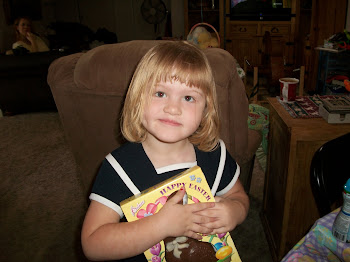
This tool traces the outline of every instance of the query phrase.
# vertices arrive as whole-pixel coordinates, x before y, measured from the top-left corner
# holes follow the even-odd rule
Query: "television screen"
[[[291,8],[283,8],[283,1],[281,0],[231,0],[231,11],[230,16],[231,20],[254,20],[277,21],[286,21],[290,20],[291,16]]]
[[[231,8],[232,8],[236,6],[241,3],[247,2],[246,4],[252,5],[256,5],[256,4],[261,6],[262,5],[266,7],[283,7],[283,3],[282,0],[231,0]],[[242,3],[241,5],[243,5]]]
[[[246,0],[231,0],[231,7],[234,7],[238,4],[242,2],[248,1]]]

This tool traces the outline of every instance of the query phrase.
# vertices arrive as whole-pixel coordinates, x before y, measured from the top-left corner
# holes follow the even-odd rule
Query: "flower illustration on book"
[[[160,262],[163,261],[164,257],[163,256],[163,260],[161,257],[163,255],[164,251],[161,252],[161,245],[162,244],[158,243],[157,244],[153,246],[153,247],[149,249],[150,253],[153,255],[150,261],[150,258],[148,261],[156,262]]]
[[[158,243],[155,245],[151,248],[150,247],[150,252],[154,255],[158,256],[160,253],[161,247],[160,243]]]
[[[158,256],[153,256],[151,260],[153,262],[161,262],[162,261],[160,257]]]
[[[227,233],[220,233],[222,234],[217,234],[218,238],[222,239],[223,238],[225,237]]]
[[[137,214],[137,218],[139,219],[153,215],[157,212],[158,206],[160,204],[164,205],[166,203],[167,199],[167,197],[165,196],[161,196],[163,197],[158,198],[155,203],[149,203],[146,208],[146,210],[144,209],[140,209]]]

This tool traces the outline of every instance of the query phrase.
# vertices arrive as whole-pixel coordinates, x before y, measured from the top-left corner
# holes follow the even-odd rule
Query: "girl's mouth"
[[[178,122],[173,120],[167,119],[160,119],[160,123],[161,122],[164,124],[172,126],[179,126],[182,125]]]

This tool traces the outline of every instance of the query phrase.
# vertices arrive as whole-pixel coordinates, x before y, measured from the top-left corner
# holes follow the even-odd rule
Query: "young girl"
[[[20,17],[15,20],[14,27],[16,34],[16,42],[13,44],[12,49],[15,49],[20,46],[25,48],[30,52],[42,52],[49,51],[48,47],[43,40],[32,32],[32,23],[30,19],[26,17]]]
[[[106,157],[99,171],[90,196],[91,203],[86,215],[82,231],[82,243],[85,255],[92,260],[126,259],[122,261],[146,261],[143,252],[167,237],[187,236],[196,239],[201,239],[199,233],[204,234],[224,233],[232,230],[246,218],[249,206],[249,201],[239,180],[239,167],[226,150],[224,144],[219,138],[219,121],[215,82],[206,56],[197,48],[185,42],[166,42],[158,45],[149,50],[141,60],[135,72],[126,97],[121,122],[122,133],[129,142],[114,151]],[[180,204],[185,192],[181,189],[154,215],[132,222],[122,222],[123,213],[119,205],[121,201],[133,195],[133,192],[142,191],[195,165],[200,166],[214,195],[217,203],[199,203],[188,205]],[[215,176],[222,175],[219,185],[214,185]]]

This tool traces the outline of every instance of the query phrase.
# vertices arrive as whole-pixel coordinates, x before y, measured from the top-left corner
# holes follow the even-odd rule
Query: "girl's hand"
[[[220,197],[215,197],[216,203],[215,207],[200,213],[202,215],[211,217],[213,222],[208,223],[202,225],[210,228],[213,230],[209,234],[218,234],[228,232],[232,230],[239,224],[236,214],[240,212],[241,204],[237,201]]]
[[[207,217],[211,217],[211,222],[206,223],[201,225],[212,229],[211,234],[218,234],[225,233],[231,231],[238,225],[243,222],[247,215],[249,207],[249,199],[243,188],[242,184],[238,180],[233,188],[221,197],[215,196],[215,207],[208,209],[199,211],[198,214]]]
[[[209,208],[214,208],[215,204],[214,202],[200,203],[183,205],[182,201],[185,194],[185,190],[181,189],[171,198],[167,202],[164,206],[155,216],[158,216],[160,224],[159,225],[159,229],[165,231],[164,235],[171,237],[185,236],[200,240],[202,237],[197,233],[208,234],[213,230],[205,226],[208,222],[209,223],[215,220],[211,218],[200,214],[199,212],[206,210]]]

